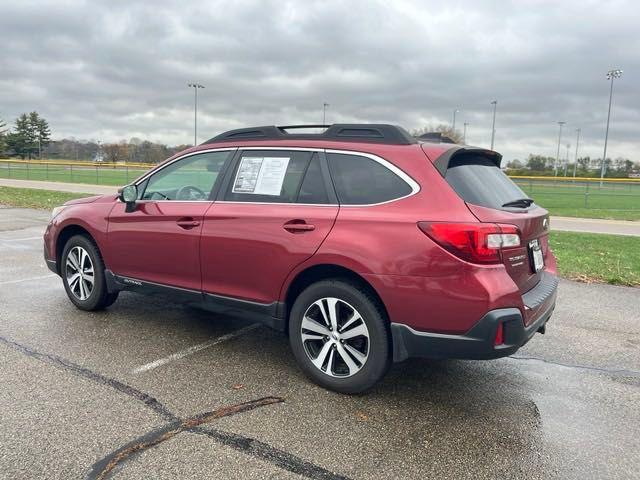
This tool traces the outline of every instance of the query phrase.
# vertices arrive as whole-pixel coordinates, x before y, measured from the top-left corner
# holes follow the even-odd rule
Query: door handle
[[[177,225],[184,229],[191,229],[200,225],[200,222],[191,218],[182,218],[176,221]]]
[[[303,220],[292,220],[283,224],[283,228],[291,233],[301,233],[315,230],[315,225],[308,224]]]

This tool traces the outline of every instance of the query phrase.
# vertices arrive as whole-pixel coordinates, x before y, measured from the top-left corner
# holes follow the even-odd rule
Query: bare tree
[[[463,137],[462,133],[457,130],[453,130],[450,125],[442,124],[436,125],[438,126],[430,125],[412,130],[411,133],[413,136],[417,137],[423,134],[433,132],[440,133],[444,136],[449,138],[454,142],[460,144],[463,142]]]

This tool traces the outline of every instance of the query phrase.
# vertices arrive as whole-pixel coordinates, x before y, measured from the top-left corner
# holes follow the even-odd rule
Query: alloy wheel
[[[343,300],[332,297],[325,297],[314,302],[307,308],[302,321],[300,332],[304,349],[308,357],[316,368],[332,377],[349,377],[360,371],[366,363],[369,353],[370,339],[368,329],[362,317],[355,308]]]
[[[68,253],[65,267],[66,279],[69,289],[77,300],[86,301],[92,293],[94,286],[94,267],[89,254],[85,249],[79,246],[75,246]]]

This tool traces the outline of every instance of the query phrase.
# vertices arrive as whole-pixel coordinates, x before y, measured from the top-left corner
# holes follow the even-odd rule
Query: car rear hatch
[[[520,290],[524,294],[538,284],[543,275],[544,261],[548,247],[548,212],[534,203],[500,168],[501,156],[493,151],[467,147],[452,148],[435,160],[434,164],[448,183],[465,202],[470,211],[482,222],[500,224],[515,225],[520,231],[520,246],[502,249],[502,260],[507,271]]]

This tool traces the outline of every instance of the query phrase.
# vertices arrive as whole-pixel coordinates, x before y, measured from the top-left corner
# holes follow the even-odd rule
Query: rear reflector
[[[502,345],[504,342],[504,328],[503,323],[498,323],[498,327],[496,333],[494,344],[494,346]]]
[[[520,234],[518,228],[513,225],[486,223],[457,223],[435,222],[418,222],[418,227],[428,236],[446,250],[462,259],[473,263],[486,264],[501,263],[501,249],[520,246]]]

